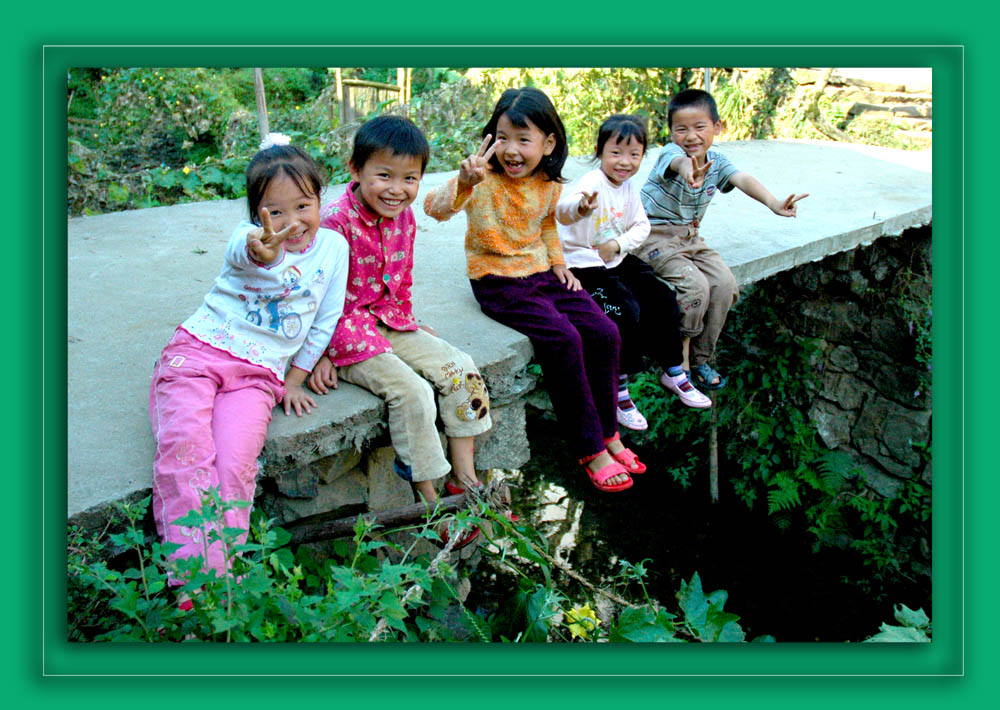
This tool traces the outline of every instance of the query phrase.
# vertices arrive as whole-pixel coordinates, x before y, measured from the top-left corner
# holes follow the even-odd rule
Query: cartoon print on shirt
[[[594,215],[592,221],[593,230],[591,231],[590,242],[590,246],[595,247],[612,239],[622,234],[626,231],[625,227],[623,223],[624,213],[622,210],[616,210],[612,207],[602,208],[600,212]]]
[[[275,294],[257,293],[251,302],[242,293],[239,298],[246,303],[247,311],[246,320],[255,325],[263,325],[266,316],[268,329],[275,333],[281,332],[287,339],[293,339],[300,333],[302,326],[301,315],[293,310],[286,302],[287,297],[294,292],[302,289],[301,280],[301,271],[293,264],[283,271],[281,277],[284,290]],[[316,300],[303,301],[305,313],[309,313],[317,308]],[[322,282],[325,276],[320,268],[315,275],[316,282]],[[312,293],[306,288],[300,296],[307,297]]]

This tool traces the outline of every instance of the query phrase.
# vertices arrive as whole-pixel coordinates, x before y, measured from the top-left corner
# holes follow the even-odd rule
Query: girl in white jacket
[[[566,264],[588,292],[618,326],[622,340],[617,418],[620,424],[635,430],[644,430],[649,425],[630,399],[627,376],[644,370],[644,356],[651,356],[664,370],[660,384],[675,393],[686,406],[702,408],[711,406],[711,400],[692,386],[682,368],[683,356],[676,299],[672,289],[656,277],[651,267],[632,254],[649,235],[650,225],[637,190],[629,180],[639,169],[647,144],[645,121],[633,115],[617,114],[605,120],[599,129],[595,154],[601,165],[589,172],[563,194],[557,205],[556,214]]]

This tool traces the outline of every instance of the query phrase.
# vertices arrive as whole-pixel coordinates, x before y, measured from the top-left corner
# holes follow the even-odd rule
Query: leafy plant
[[[866,643],[877,642],[914,642],[927,643],[931,642],[931,623],[929,617],[924,613],[923,609],[913,610],[902,604],[894,606],[894,616],[900,625],[882,624],[878,633],[865,641]]]
[[[247,542],[239,542],[247,531],[225,527],[223,514],[247,502],[222,501],[214,490],[205,494],[202,507],[177,520],[178,524],[206,529],[204,544],[221,543],[231,572],[220,578],[214,570],[202,570],[202,556],[177,561],[168,557],[178,546],[148,540],[138,525],[150,500],[119,506],[127,525],[124,532],[100,535],[85,544],[79,529],[70,530],[69,580],[69,635],[72,640],[122,641],[199,640],[226,641],[328,641],[367,640],[380,627],[390,636],[406,640],[436,640],[453,638],[453,631],[444,623],[446,608],[459,602],[450,580],[456,576],[452,566],[412,557],[417,541],[436,537],[430,521],[416,532],[407,547],[389,541],[368,539],[376,531],[360,521],[351,544],[338,540],[331,560],[319,563],[306,547],[288,548],[289,534],[257,515]],[[97,555],[108,547],[127,551],[134,563],[122,570],[115,569]],[[186,613],[177,607],[176,592],[190,596],[194,607]],[[183,586],[168,587],[168,578],[184,581]],[[406,594],[417,586],[423,592]]]
[[[496,534],[484,554],[519,577],[510,600],[487,619],[463,605],[452,583],[458,573],[440,553],[431,561],[413,554],[420,540],[437,538],[432,521],[410,529],[407,543],[372,538],[377,531],[360,519],[351,541],[336,541],[327,560],[306,547],[288,548],[289,534],[255,513],[250,532],[224,526],[224,512],[249,503],[221,500],[216,489],[205,493],[202,506],[177,520],[177,524],[202,529],[205,555],[210,544],[222,544],[229,574],[202,569],[204,555],[176,561],[169,557],[179,546],[148,539],[140,526],[150,499],[134,504],[120,504],[114,526],[124,523],[124,531],[85,536],[79,528],[70,528],[68,564],[68,629],[70,641],[272,641],[451,640],[533,642],[560,641],[742,641],[738,617],[723,610],[726,592],[703,593],[697,573],[679,592],[680,615],[671,614],[650,598],[645,586],[646,563],[622,563],[615,585],[624,591],[636,583],[642,595],[638,604],[611,593],[622,611],[605,623],[595,614],[593,598],[573,604],[557,580],[564,569],[547,552],[547,541],[537,530],[494,513],[486,503],[456,516],[459,525],[491,523]],[[193,605],[188,612],[177,607],[178,594],[188,595]],[[124,556],[131,562],[119,565],[113,560]],[[170,579],[184,582],[171,587]]]

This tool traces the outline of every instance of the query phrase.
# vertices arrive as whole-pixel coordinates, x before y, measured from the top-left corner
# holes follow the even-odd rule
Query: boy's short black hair
[[[717,123],[720,119],[716,102],[710,93],[699,89],[687,89],[675,95],[671,100],[668,106],[668,127],[672,127],[672,119],[675,111],[691,107],[701,108],[709,114],[713,123]]]
[[[260,227],[258,211],[265,192],[272,181],[280,175],[285,175],[295,182],[302,192],[320,199],[324,183],[320,169],[308,154],[299,148],[291,145],[275,145],[260,151],[252,158],[246,169],[246,187],[249,216],[252,223]]]
[[[614,136],[618,136],[616,143],[628,142],[631,137],[641,144],[644,154],[647,148],[647,130],[646,119],[640,116],[627,114],[614,114],[605,120],[599,128],[594,158],[600,158],[605,145]]]
[[[388,150],[395,155],[412,156],[419,157],[421,162],[421,174],[423,174],[429,159],[430,148],[427,140],[422,131],[411,121],[403,117],[392,115],[382,115],[365,122],[356,133],[350,162],[359,172],[372,155],[381,150]]]
[[[535,171],[542,170],[549,181],[565,182],[561,175],[561,171],[568,156],[568,144],[565,128],[549,97],[542,91],[533,87],[505,90],[496,104],[490,119],[482,131],[481,136],[492,135],[495,143],[498,121],[505,114],[513,125],[522,128],[527,126],[526,118],[547,136],[551,134],[555,137],[556,144],[551,154],[543,157]],[[503,173],[503,168],[498,157],[494,153],[489,162],[494,172]]]

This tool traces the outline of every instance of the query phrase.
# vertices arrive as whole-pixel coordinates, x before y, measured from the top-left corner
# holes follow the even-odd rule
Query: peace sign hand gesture
[[[581,216],[585,217],[592,213],[598,206],[597,197],[597,191],[589,193],[583,192],[577,207],[578,212]]]
[[[690,188],[695,189],[702,185],[710,167],[714,161],[708,161],[703,165],[699,165],[699,158],[696,156],[690,156],[691,166],[691,172],[685,178]]]
[[[496,149],[496,144],[490,145],[493,136],[488,134],[484,138],[476,152],[461,162],[458,180],[459,188],[470,189],[481,182],[485,177],[489,162]]]
[[[247,236],[247,247],[251,257],[260,264],[271,264],[280,254],[282,243],[299,227],[298,222],[294,221],[279,232],[274,232],[269,211],[263,206],[260,210],[261,226],[249,232]]]
[[[772,211],[781,216],[791,217],[795,217],[797,209],[795,203],[802,199],[810,195],[806,193],[799,195],[792,194],[782,202],[778,203],[772,206]]]

